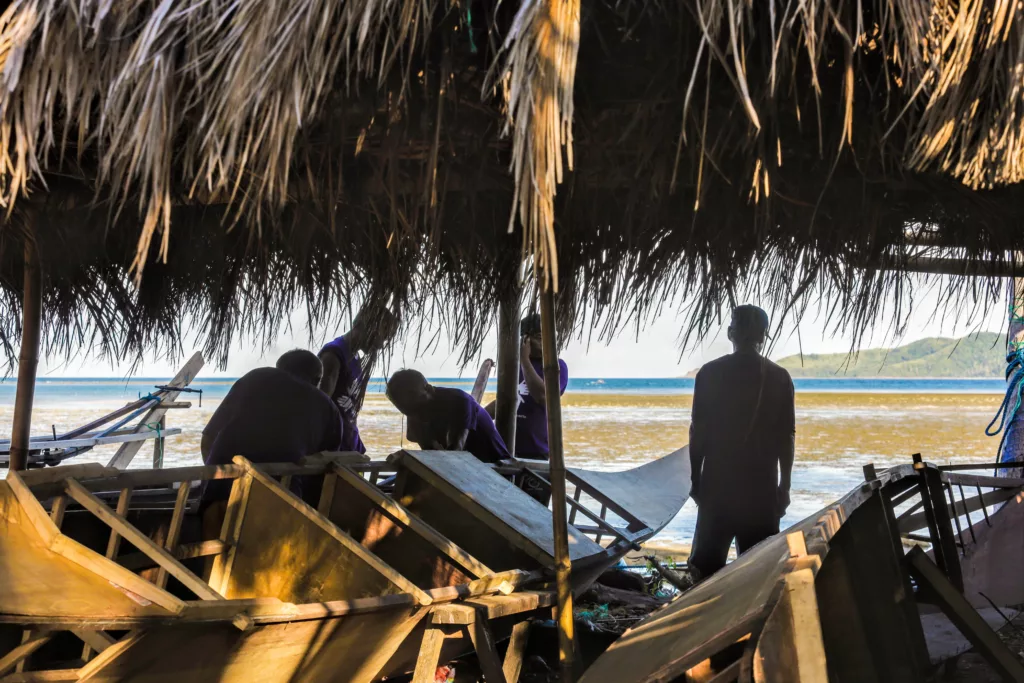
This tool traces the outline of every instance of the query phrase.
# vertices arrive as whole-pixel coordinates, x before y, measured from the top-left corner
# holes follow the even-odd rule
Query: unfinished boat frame
[[[519,538],[530,564],[498,567],[476,554],[508,543],[478,515],[460,515],[478,531],[471,547],[463,546],[405,504],[403,488],[426,463],[440,470],[437,453],[403,452],[390,463],[371,463],[357,454],[320,455],[298,464],[255,465],[240,457],[230,466],[124,471],[92,463],[11,473],[0,487],[0,558],[10,558],[0,590],[0,681],[33,680],[125,681],[144,676],[148,680],[244,681],[258,671],[261,680],[336,680],[342,670],[350,681],[367,681],[416,669],[416,680],[426,680],[430,667],[475,648],[490,680],[516,680],[526,619],[552,607],[552,592],[535,590],[549,574],[544,535]],[[590,553],[583,565],[599,571],[653,529],[621,503],[601,492],[616,489],[604,473],[574,472],[576,510],[601,506],[592,534],[606,537],[605,547],[577,532]],[[490,467],[464,454],[443,453],[452,474],[467,456],[505,496],[524,497],[550,536],[551,512]],[[196,516],[202,484],[230,480],[230,495],[216,521],[217,503]],[[323,477],[315,508],[288,490],[295,477]],[[683,452],[620,476],[679,471]],[[393,498],[376,486],[383,475],[394,471],[399,484]],[[514,637],[506,661],[500,663],[494,643],[506,634]],[[662,499],[666,523],[686,498],[666,496]],[[438,475],[433,492],[454,490],[451,482]],[[625,529],[606,520],[610,512],[626,516]],[[480,508],[491,503],[467,491]]]
[[[676,681],[926,681],[935,662],[924,618],[939,611],[1008,680],[1024,681],[1024,669],[977,612],[984,595],[1019,603],[1024,587],[1020,572],[994,571],[1024,557],[1024,543],[1019,532],[1024,507],[1024,479],[963,474],[957,470],[993,468],[991,464],[935,467],[915,456],[914,464],[894,467],[876,474],[872,466],[865,467],[865,484],[784,533],[770,538],[623,635],[586,671],[581,683]],[[907,553],[901,538],[931,544],[931,558],[916,545]]]

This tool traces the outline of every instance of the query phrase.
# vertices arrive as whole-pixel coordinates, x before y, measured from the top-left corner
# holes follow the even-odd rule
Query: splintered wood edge
[[[326,532],[348,550],[354,554],[404,592],[411,593],[421,605],[429,605],[432,601],[431,596],[413,583],[349,535],[340,529],[321,513],[308,505],[291,492],[280,487],[280,485],[261,472],[247,459],[242,456],[235,456],[232,462],[244,468],[249,475],[291,506],[298,512]]]

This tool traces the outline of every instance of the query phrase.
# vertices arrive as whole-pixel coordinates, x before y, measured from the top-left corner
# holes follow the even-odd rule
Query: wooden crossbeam
[[[186,510],[191,485],[191,481],[185,481],[180,484],[165,543],[165,549],[172,552],[178,545],[183,521]],[[165,588],[169,574],[165,567],[161,567],[158,572],[156,583],[160,588]]]
[[[31,631],[19,646],[17,646],[0,659],[0,677],[14,670],[17,665],[22,662],[51,639],[52,635],[42,632]]]
[[[116,640],[105,632],[100,630],[73,629],[72,633],[82,640],[89,649],[98,652],[102,652],[112,645],[116,644]]]
[[[127,521],[124,517],[109,509],[104,503],[75,480],[71,478],[65,482],[67,494],[77,502],[102,520],[129,542],[156,562],[158,566],[165,569],[173,576],[201,599],[210,600],[220,600],[224,598],[207,584],[186,568],[166,550],[155,543]]]
[[[1018,493],[1013,489],[997,489],[983,494],[969,498],[964,501],[956,501],[955,506],[946,504],[950,517],[955,518],[986,508],[1013,497]],[[926,513],[922,512],[911,514],[909,510],[897,519],[900,531],[906,533],[927,527]]]
[[[610,535],[620,538],[629,542],[634,542],[634,536],[632,533],[618,529],[609,523],[603,516],[607,510],[607,505],[602,502],[602,510],[601,517],[588,509],[578,501],[567,495],[566,494],[565,501],[573,510],[581,513]],[[529,470],[525,470],[529,476],[533,476],[549,487],[551,486],[550,482],[543,476],[535,471]],[[599,534],[598,539],[599,537],[604,534]]]
[[[127,513],[129,507],[132,494],[132,489],[128,487],[121,489],[116,506],[116,514],[124,517]],[[116,559],[119,551],[120,543],[120,536],[116,529],[112,528],[109,537],[105,556],[110,559]]]
[[[218,539],[180,545],[171,551],[174,557],[179,560],[185,560],[218,555],[226,551],[226,546],[223,541]],[[124,555],[118,559],[119,564],[132,571],[138,571],[157,566],[145,553],[138,552]]]
[[[1024,683],[1024,666],[979,614],[920,547],[914,547],[907,553],[906,558],[910,571],[920,585],[927,587],[937,599],[941,609],[955,626],[988,661],[1004,680]]]
[[[412,531],[442,552],[445,556],[470,573],[472,578],[480,578],[495,573],[491,569],[417,517],[391,498],[387,497],[371,484],[353,472],[343,467],[335,466],[331,469],[336,475],[365,496],[377,507],[394,520]],[[321,514],[329,514],[320,509]]]

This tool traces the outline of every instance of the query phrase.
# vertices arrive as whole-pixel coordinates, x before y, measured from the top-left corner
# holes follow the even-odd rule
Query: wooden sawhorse
[[[487,683],[517,683],[521,671],[524,651],[527,641],[530,618],[540,611],[551,608],[556,602],[555,593],[542,591],[524,591],[506,595],[485,596],[433,607],[426,618],[428,622],[416,663],[413,683],[433,683],[446,639],[468,637],[472,643]],[[491,622],[506,617],[516,617],[504,663],[499,658]]]

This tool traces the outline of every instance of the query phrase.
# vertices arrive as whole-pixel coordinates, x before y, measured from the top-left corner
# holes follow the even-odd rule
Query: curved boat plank
[[[662,530],[676,515],[689,497],[691,485],[689,450],[689,445],[659,459],[630,470],[616,472],[596,471],[572,468],[570,472],[605,497],[613,501],[653,531],[652,535]]]

